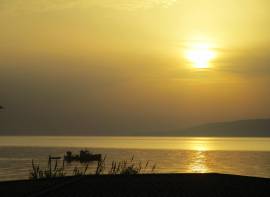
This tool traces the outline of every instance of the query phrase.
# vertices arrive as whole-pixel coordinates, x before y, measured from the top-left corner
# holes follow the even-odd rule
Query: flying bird
[[[0,106],[0,110],[3,109],[5,108],[2,106]]]

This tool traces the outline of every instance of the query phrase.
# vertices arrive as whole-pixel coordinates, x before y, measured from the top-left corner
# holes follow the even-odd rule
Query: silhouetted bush
[[[151,168],[149,164],[150,163],[148,160],[144,166],[141,161],[135,162],[134,160],[134,156],[129,160],[116,161],[112,161],[111,166],[107,172],[105,163],[106,159],[106,155],[105,157],[98,161],[97,164],[94,175],[100,175],[104,174],[113,175],[134,175],[144,173],[154,173],[156,167],[155,163]],[[58,159],[61,159],[59,158],[54,158],[49,156],[48,162],[48,166],[42,170],[39,164],[35,164],[33,159],[32,162],[32,168],[30,172],[30,179],[36,180],[40,179],[62,177],[67,176],[67,173],[65,171],[65,160],[63,159],[61,167],[58,167]],[[83,169],[77,168],[79,167],[74,167],[72,175],[75,176],[83,176],[87,175],[88,165],[88,163]],[[54,165],[52,168],[53,162],[51,161],[54,161]]]

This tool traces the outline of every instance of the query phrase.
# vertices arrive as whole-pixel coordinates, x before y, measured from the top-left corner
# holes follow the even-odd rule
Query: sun
[[[195,68],[202,69],[209,68],[210,66],[210,61],[214,59],[215,57],[215,53],[210,47],[208,44],[195,44],[187,49],[186,54],[186,58],[191,62],[193,67]]]

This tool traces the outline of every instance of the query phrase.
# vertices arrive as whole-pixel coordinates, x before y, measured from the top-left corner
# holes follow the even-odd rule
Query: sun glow
[[[187,50],[186,55],[187,59],[191,62],[193,67],[196,68],[200,69],[209,68],[210,66],[210,61],[214,59],[215,57],[215,52],[212,50],[211,49],[209,45],[205,44],[197,44],[192,46]]]

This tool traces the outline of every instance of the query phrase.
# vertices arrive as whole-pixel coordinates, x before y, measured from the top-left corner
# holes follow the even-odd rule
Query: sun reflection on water
[[[199,152],[210,150],[209,149],[207,146],[207,142],[198,140],[199,141],[194,141],[193,144],[193,148],[192,149],[196,151],[200,151]]]
[[[193,156],[193,157],[189,166],[189,171],[195,173],[205,173],[209,172],[209,170],[207,166],[207,162],[206,158],[205,151],[196,151]]]

